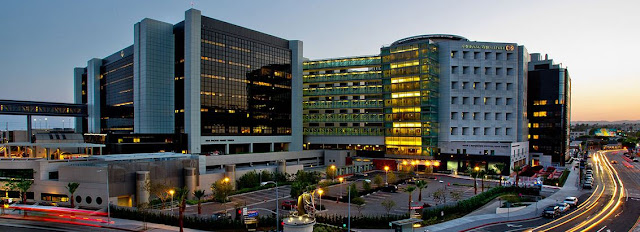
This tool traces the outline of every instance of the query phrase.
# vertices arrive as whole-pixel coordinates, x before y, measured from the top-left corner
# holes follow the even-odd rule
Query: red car
[[[284,200],[281,204],[281,208],[284,209],[289,209],[289,210],[293,209],[297,207],[297,201],[291,200]]]

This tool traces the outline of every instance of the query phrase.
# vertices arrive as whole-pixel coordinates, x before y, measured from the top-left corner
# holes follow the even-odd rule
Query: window
[[[481,53],[479,52],[474,52],[474,59],[481,59]]]
[[[458,129],[458,127],[451,127],[450,131],[451,133],[451,135],[455,135],[459,134]]]
[[[92,202],[92,198],[89,196],[87,196],[85,200],[87,204],[91,204]]]
[[[488,105],[490,100],[490,97],[484,97],[484,105]]]
[[[469,118],[469,112],[462,112],[462,119],[464,120],[468,120]]]
[[[514,102],[513,98],[507,98],[506,101],[506,105],[513,105],[514,103]]]
[[[488,127],[484,127],[484,130],[483,135],[489,135],[490,133],[490,128]]]
[[[458,57],[458,53],[460,52],[457,51],[451,51],[451,58],[457,58]]]
[[[484,85],[484,89],[487,90],[490,88],[491,82],[485,82]]]
[[[547,100],[534,100],[533,106],[534,105],[547,105]]]
[[[468,105],[469,103],[469,97],[462,97],[463,103],[461,104],[465,105]]]
[[[502,113],[495,113],[495,120],[502,120]]]
[[[462,82],[462,89],[468,89],[469,87],[469,82]]]
[[[457,89],[458,87],[458,82],[456,81],[452,81],[451,84],[451,89]]]
[[[478,127],[474,127],[473,130],[473,135],[479,135],[480,131],[480,128]]]
[[[490,120],[490,113],[486,112],[484,114],[484,120]]]
[[[473,105],[479,105],[480,103],[480,98],[478,97],[474,97],[473,100]]]
[[[480,83],[481,82],[474,82],[473,85],[473,89],[475,90],[479,87]]]
[[[459,72],[458,68],[460,67],[456,66],[452,66],[451,70],[451,74],[458,74]]]
[[[513,88],[513,83],[507,83],[506,86],[507,91],[508,90],[512,90]]]
[[[463,74],[465,74],[465,75],[470,73],[470,67],[468,66],[463,66]]]
[[[42,201],[57,202],[68,202],[69,200],[68,196],[63,194],[57,194],[41,193],[41,199]]]
[[[474,67],[473,70],[473,74],[475,75],[479,75],[480,73],[480,67]]]
[[[457,120],[459,116],[458,117],[458,112],[451,112],[451,119],[453,120]]]
[[[463,127],[462,130],[462,135],[469,135],[469,127]]]
[[[515,72],[513,68],[507,68],[507,75],[509,75],[510,76],[515,74]]]
[[[496,53],[496,60],[504,60],[504,54],[505,53],[500,52]]]
[[[503,75],[503,68],[497,67],[496,70],[495,75]]]
[[[99,205],[103,204],[102,203],[102,198],[101,197],[97,197],[96,199],[96,203]]]
[[[502,128],[500,127],[496,127],[495,130],[495,135],[502,135],[502,134],[501,131],[502,133]]]
[[[496,90],[502,90],[503,86],[503,83],[497,83],[495,84]]]
[[[451,104],[457,104],[458,98],[459,97],[451,97]]]
[[[492,55],[492,52],[485,52],[485,60],[491,59]]]
[[[81,196],[77,196],[75,197],[76,203],[81,203],[82,201],[82,197]]]
[[[49,172],[49,179],[52,180],[57,180],[59,177],[59,172],[57,171],[53,171],[55,172]]]
[[[507,60],[513,60],[515,56],[514,53],[507,53]]]
[[[506,120],[513,120],[513,114],[511,113],[506,113]]]
[[[470,59],[470,52],[468,51],[463,51],[463,59]]]
[[[497,97],[496,100],[495,105],[503,105],[503,98],[499,97]]]
[[[536,112],[532,113],[535,114],[532,116],[537,117],[545,117],[547,116],[547,112],[545,111],[538,111],[540,112]]]
[[[539,139],[539,135],[534,135],[531,137],[535,140]]]
[[[485,67],[484,70],[484,75],[490,75],[491,73],[490,72],[491,68],[489,67]]]
[[[473,120],[479,120],[480,113],[478,112],[473,112],[472,116]]]

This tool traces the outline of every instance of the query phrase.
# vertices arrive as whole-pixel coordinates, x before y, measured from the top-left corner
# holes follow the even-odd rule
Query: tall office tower
[[[362,56],[308,61],[304,62],[304,84],[303,93],[304,121],[305,149],[348,149],[359,150],[370,154],[384,151],[383,105],[382,94],[383,90],[380,67],[380,56]]]
[[[123,153],[146,151],[173,150],[196,154],[207,153],[229,154],[302,149],[302,42],[287,40],[204,16],[197,10],[191,9],[185,12],[185,20],[175,24],[146,19],[134,25],[134,45],[103,59],[91,59],[86,68],[75,69],[76,102],[88,104],[89,116],[84,123],[78,123],[80,132],[107,134],[106,143],[110,145],[107,150]]]
[[[381,48],[382,64],[382,76],[384,88],[385,138],[386,153],[391,157],[400,157],[411,158],[417,156],[433,156],[437,150],[438,116],[439,69],[438,58],[438,47],[428,39],[417,39],[411,38],[397,41],[387,47]]]
[[[550,160],[553,164],[563,165],[570,158],[569,147],[571,108],[571,80],[568,69],[559,64],[555,64],[552,59],[545,58],[541,60],[541,55],[537,53],[533,53],[528,68],[529,72],[528,87],[528,100],[529,136],[530,149],[532,153],[542,153],[539,160]],[[545,156],[550,158],[544,159]]]
[[[439,48],[440,68],[440,83],[439,116],[440,129],[438,138],[440,150],[439,158],[446,161],[446,170],[465,170],[476,166],[487,169],[496,169],[492,164],[503,163],[507,166],[502,172],[509,172],[508,167],[526,164],[529,156],[528,150],[526,109],[527,105],[527,64],[530,56],[525,48],[514,43],[501,43],[469,41],[465,38],[457,36],[438,38],[436,42]]]

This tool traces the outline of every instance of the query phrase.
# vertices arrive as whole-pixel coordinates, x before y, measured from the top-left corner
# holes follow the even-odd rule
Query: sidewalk
[[[577,196],[581,193],[578,187],[578,171],[572,170],[571,171],[563,187],[559,191],[535,204],[530,205],[524,209],[508,214],[495,214],[495,207],[493,214],[484,214],[467,216],[442,223],[420,228],[416,228],[416,231],[428,231],[432,232],[439,231],[459,231],[489,223],[513,220],[519,220],[533,218],[538,216],[546,206],[562,201],[568,196]]]

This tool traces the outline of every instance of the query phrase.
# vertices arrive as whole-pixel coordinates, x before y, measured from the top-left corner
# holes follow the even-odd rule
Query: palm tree
[[[409,193],[409,199],[408,203],[409,209],[409,215],[411,211],[412,194],[412,192],[417,188],[414,186],[410,186],[405,189],[406,190],[404,191]]]
[[[483,193],[484,191],[484,179],[486,172],[483,170],[482,169],[479,173],[480,176],[481,174],[481,187]]]
[[[502,176],[502,172],[506,166],[506,164],[504,163],[496,163],[494,166],[496,170],[496,173],[500,175],[501,176]],[[500,178],[500,186],[502,186],[502,178]]]
[[[420,180],[416,182],[416,187],[418,188],[419,192],[419,201],[422,201],[422,190],[427,187],[427,182],[422,180]]]
[[[518,165],[517,165],[512,168],[512,171],[516,172],[516,181],[515,183],[516,187],[519,187],[519,175],[522,170],[522,167]]]
[[[69,199],[71,203],[71,208],[75,208],[74,199],[74,194],[75,192],[78,188],[80,184],[75,182],[70,182],[66,187],[69,192],[71,197]]]
[[[201,213],[201,200],[202,198],[205,194],[205,190],[195,190],[194,193],[194,197],[196,197],[198,202],[198,215],[202,214]]]
[[[179,222],[180,232],[184,232],[184,213],[186,206],[186,199],[188,195],[189,191],[187,188],[180,188],[178,189],[177,189],[175,194],[176,194],[178,202],[179,202]]]

